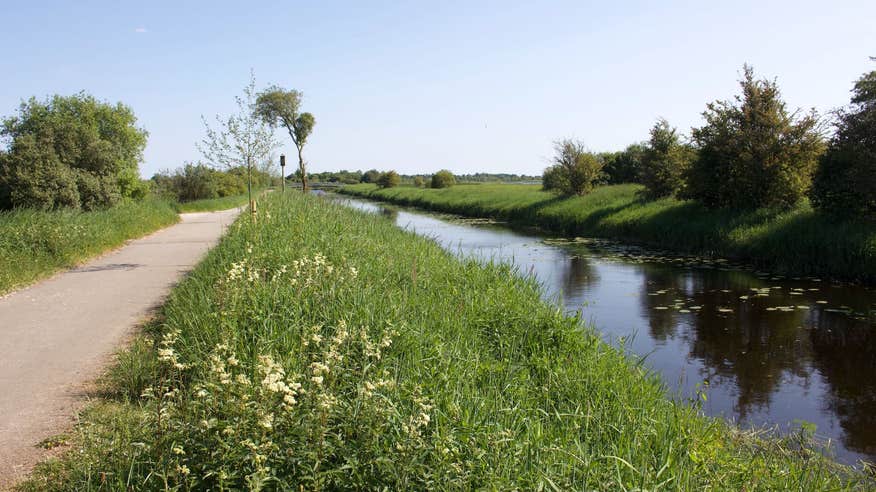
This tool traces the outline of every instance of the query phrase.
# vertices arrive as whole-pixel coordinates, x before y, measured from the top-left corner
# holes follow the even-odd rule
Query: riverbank
[[[540,185],[460,185],[443,189],[425,189],[410,187],[380,189],[370,183],[343,187],[340,193],[472,217],[494,218],[537,227],[568,236],[594,236],[642,244],[683,253],[717,256],[746,260],[761,268],[795,276],[821,276],[876,284],[876,224],[869,222],[840,222],[818,215],[805,203],[790,211],[758,209],[753,211],[709,210],[693,202],[669,198],[653,201],[642,200],[639,195],[640,185],[603,186],[582,197],[562,197],[540,190]]]
[[[91,407],[69,439],[75,451],[45,465],[24,488],[29,490],[194,488],[359,489],[511,488],[588,489],[778,489],[828,490],[871,486],[866,477],[806,449],[803,438],[762,439],[719,421],[699,416],[694,408],[670,401],[662,384],[560,309],[541,301],[537,283],[514,276],[509,267],[459,260],[429,240],[401,230],[388,221],[310,196],[270,194],[260,201],[258,222],[242,215],[216,249],[171,294],[159,320],[123,354],[104,382],[106,398]]]
[[[105,210],[91,212],[18,210],[0,212],[0,295],[46,277],[60,270],[74,266],[89,258],[122,245],[127,240],[142,236],[177,222],[179,218],[172,205],[165,201],[149,199],[142,201],[127,203]]]

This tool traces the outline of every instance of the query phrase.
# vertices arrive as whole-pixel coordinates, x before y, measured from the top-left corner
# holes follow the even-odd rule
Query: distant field
[[[18,210],[0,213],[0,294],[43,278],[61,269],[71,267],[89,258],[120,245],[129,239],[139,237],[176,222],[179,216],[168,202],[157,200],[146,200],[120,205],[107,210],[91,212]]]
[[[602,186],[584,197],[561,197],[541,190],[539,185],[493,184],[459,185],[444,189],[425,189],[410,187],[379,189],[370,183],[343,187],[342,193],[474,217],[489,217],[536,226],[565,235],[588,235],[640,243],[681,252],[714,255],[746,259],[764,268],[797,275],[818,275],[876,283],[876,223],[863,221],[840,222],[817,215],[807,203],[788,211],[761,209],[749,211],[727,210],[709,210],[693,202],[670,198],[653,201],[642,200],[637,193],[643,188],[638,185]]]
[[[208,211],[225,210],[235,208],[246,205],[248,201],[248,194],[230,196],[219,198],[198,200],[176,204],[175,207],[180,213],[203,212]]]

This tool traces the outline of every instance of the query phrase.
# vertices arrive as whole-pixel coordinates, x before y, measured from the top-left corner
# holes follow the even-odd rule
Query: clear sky
[[[627,2],[545,1],[272,2],[186,1],[121,2],[1,0],[0,115],[11,115],[23,98],[86,91],[102,99],[128,103],[150,135],[141,172],[144,176],[200,158],[194,144],[204,135],[200,117],[229,112],[253,68],[260,87],[273,83],[305,92],[305,109],[315,114],[317,124],[306,152],[312,171],[379,168],[408,173],[437,171],[540,173],[551,153],[551,142],[562,137],[579,137],[594,151],[615,150],[647,137],[648,128],[662,115],[685,132],[699,123],[706,102],[733,97],[743,62],[752,64],[758,75],[777,79],[789,106],[828,110],[847,103],[853,80],[876,67],[867,57],[876,55],[876,0],[840,1]],[[283,152],[293,154],[293,144],[285,136]]]

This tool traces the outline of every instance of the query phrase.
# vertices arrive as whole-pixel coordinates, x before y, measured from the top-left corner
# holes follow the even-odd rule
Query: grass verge
[[[105,251],[119,246],[129,239],[139,237],[176,222],[179,216],[168,202],[148,199],[143,201],[127,203],[105,210],[92,212],[19,210],[0,212],[0,294],[31,283],[64,268],[68,268]]]
[[[567,235],[590,235],[644,244],[685,253],[711,255],[748,260],[759,267],[794,275],[825,276],[876,284],[876,223],[864,221],[839,222],[815,213],[807,203],[788,211],[761,209],[749,211],[729,210],[709,210],[694,202],[669,198],[653,201],[641,200],[639,185],[602,186],[584,197],[561,197],[541,190],[539,185],[459,185],[445,189],[424,189],[409,187],[378,189],[374,184],[344,186],[342,193],[467,216],[495,218],[535,226]]]
[[[248,194],[229,196],[218,198],[197,200],[175,204],[176,209],[181,213],[202,212],[226,210],[244,206],[248,203]]]
[[[668,399],[661,383],[559,308],[541,301],[539,287],[506,267],[456,259],[434,243],[397,228],[384,218],[358,212],[313,196],[271,194],[262,200],[257,225],[244,214],[207,258],[171,293],[159,320],[122,356],[108,378],[108,397],[85,412],[70,438],[75,450],[41,466],[22,490],[315,490],[628,489],[831,490],[869,487],[868,478],[807,449],[804,438],[760,439]]]

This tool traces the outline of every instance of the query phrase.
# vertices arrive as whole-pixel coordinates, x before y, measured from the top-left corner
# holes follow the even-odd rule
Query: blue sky
[[[194,144],[204,135],[200,117],[228,113],[253,68],[259,87],[274,83],[305,92],[305,108],[316,115],[317,125],[306,152],[312,171],[379,168],[411,173],[437,170],[540,173],[551,154],[551,142],[562,137],[580,138],[595,151],[620,149],[645,137],[656,118],[664,117],[685,132],[699,123],[706,102],[733,97],[743,62],[752,64],[758,75],[777,79],[788,105],[826,111],[846,103],[853,80],[876,67],[867,57],[876,55],[876,1],[595,2],[571,1],[519,2],[248,2],[40,2],[2,1],[0,115],[11,115],[22,98],[87,91],[102,99],[130,104],[150,136],[141,172],[144,176],[200,158]],[[291,155],[294,148],[286,136],[283,151]]]

